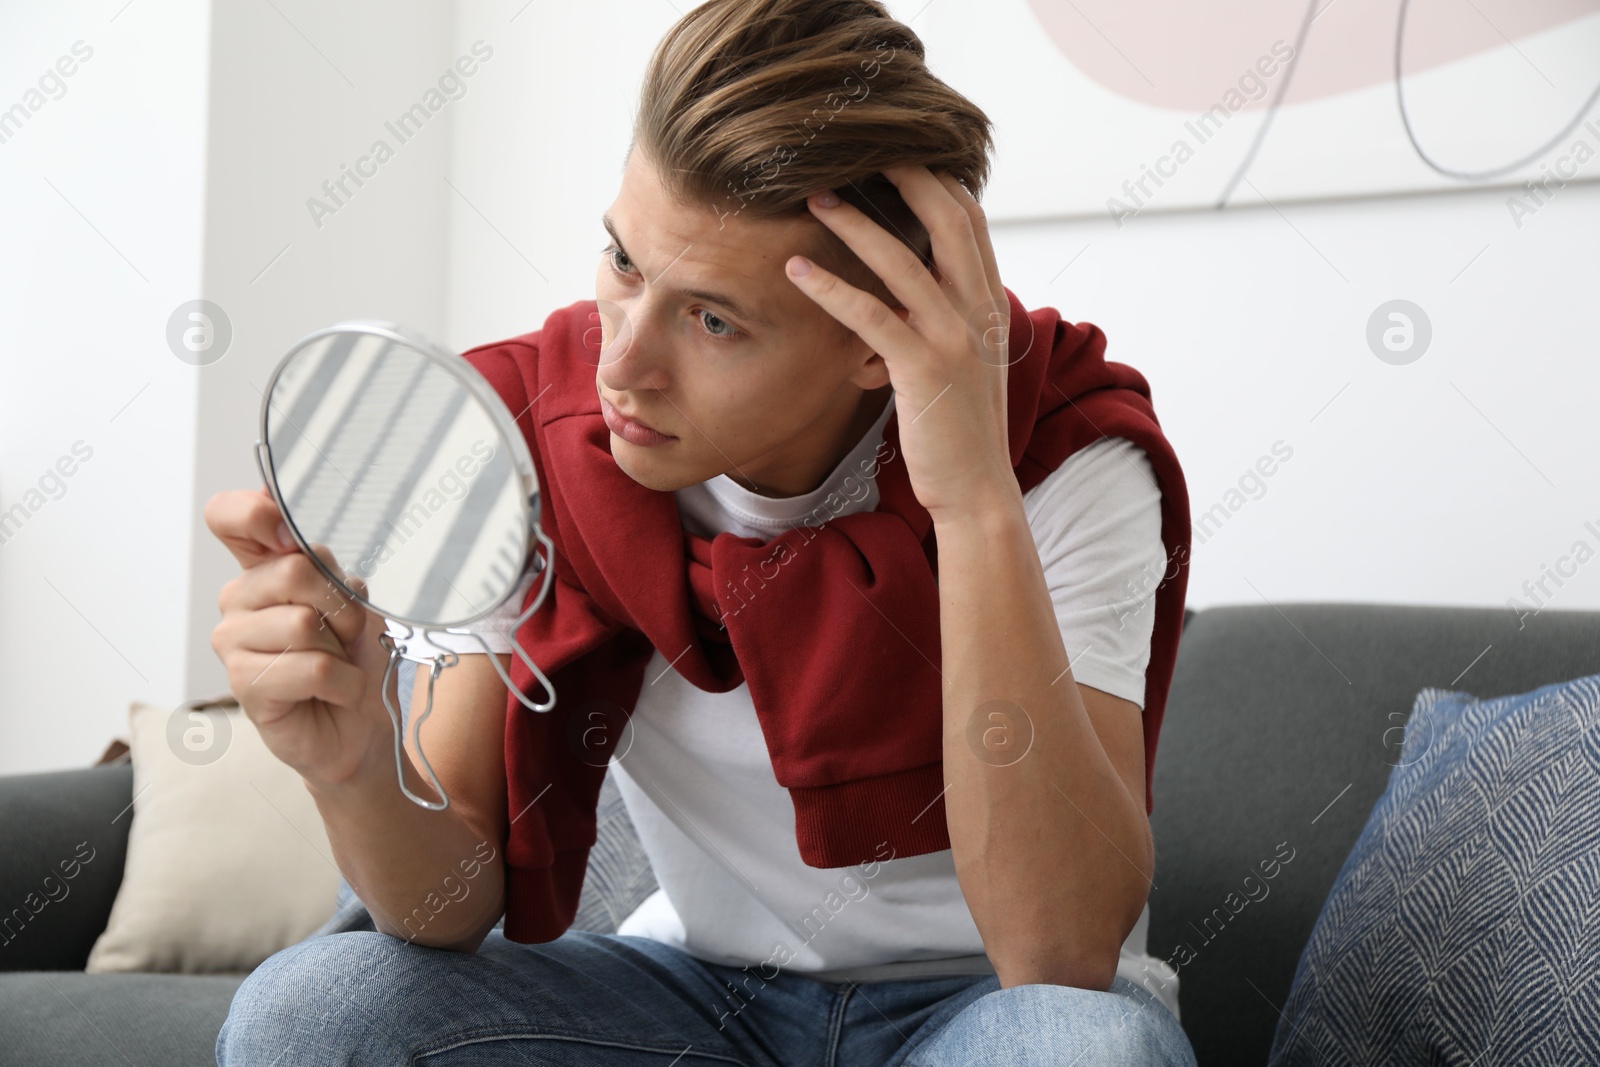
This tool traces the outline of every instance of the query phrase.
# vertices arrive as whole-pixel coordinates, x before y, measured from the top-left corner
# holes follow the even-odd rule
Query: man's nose
[[[602,384],[613,393],[664,388],[666,371],[666,348],[661,343],[659,330],[651,314],[637,307],[623,309],[620,305],[610,304],[599,309],[605,324],[606,341],[601,352],[599,373]]]

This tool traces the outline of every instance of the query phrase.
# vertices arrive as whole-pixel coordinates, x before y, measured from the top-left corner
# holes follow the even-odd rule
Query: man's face
[[[597,269],[596,296],[601,319],[602,351],[595,381],[601,401],[671,438],[658,444],[638,444],[611,430],[613,459],[632,479],[657,491],[675,490],[726,473],[764,495],[783,496],[806,492],[822,453],[836,446],[838,431],[857,409],[862,392],[889,382],[883,362],[787,279],[783,265],[792,254],[808,254],[822,224],[808,215],[786,220],[756,219],[678,203],[661,186],[649,159],[637,150],[631,154],[618,195],[606,213],[615,231]]]

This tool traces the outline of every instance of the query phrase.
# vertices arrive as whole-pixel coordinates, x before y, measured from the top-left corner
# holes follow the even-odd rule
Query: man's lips
[[[600,413],[613,434],[635,445],[655,445],[675,439],[669,434],[665,434],[646,422],[641,422],[624,413],[604,397],[600,397]]]

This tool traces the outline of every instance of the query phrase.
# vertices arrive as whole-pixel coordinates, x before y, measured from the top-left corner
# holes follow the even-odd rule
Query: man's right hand
[[[221,588],[218,603],[222,618],[212,632],[211,645],[227,669],[230,689],[274,755],[315,786],[337,787],[374,770],[393,746],[393,727],[381,697],[388,655],[377,640],[385,621],[343,594],[296,545],[278,539],[283,518],[273,498],[264,489],[220,492],[207,501],[203,514],[208,528],[233,554],[244,570]],[[311,547],[341,578],[345,574],[325,545]],[[365,583],[352,577],[349,583],[365,596]]]

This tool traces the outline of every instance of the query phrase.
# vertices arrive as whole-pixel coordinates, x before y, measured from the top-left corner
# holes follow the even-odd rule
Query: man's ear
[[[875,390],[892,383],[891,381],[886,362],[874,351],[858,373],[854,381],[864,390]]]
[[[876,352],[869,352],[867,361],[862,366],[853,380],[862,388],[869,390],[891,384],[886,363]],[[890,307],[891,312],[904,323],[910,315],[909,307]]]

